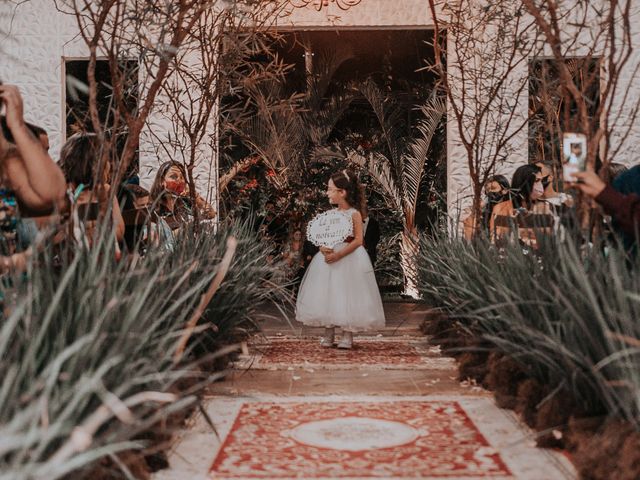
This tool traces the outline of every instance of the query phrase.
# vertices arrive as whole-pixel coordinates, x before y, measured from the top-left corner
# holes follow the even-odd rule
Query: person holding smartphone
[[[625,235],[625,240],[631,238],[632,242],[637,244],[637,234],[640,228],[640,166],[636,166],[616,177],[616,183],[623,182],[629,185],[628,192],[623,193],[617,190],[612,185],[606,184],[594,171],[574,172],[571,186],[577,188],[586,195],[594,199],[612,218],[617,226]],[[625,241],[627,248],[630,242]]]
[[[17,229],[20,218],[20,209],[26,209],[36,212],[49,212],[64,198],[66,186],[63,174],[27,126],[23,116],[23,101],[17,86],[0,84],[0,105],[4,108],[6,132],[0,130],[0,274],[12,269],[20,270],[25,268],[29,251],[17,252]]]

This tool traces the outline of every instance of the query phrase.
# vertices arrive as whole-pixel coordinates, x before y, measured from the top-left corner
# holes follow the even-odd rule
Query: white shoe
[[[327,348],[331,348],[334,346],[335,334],[335,328],[333,327],[326,327],[324,335],[321,339],[320,343],[321,347]]]
[[[353,333],[351,332],[343,332],[343,334],[341,340],[338,344],[337,347],[341,349],[351,349],[353,346]]]

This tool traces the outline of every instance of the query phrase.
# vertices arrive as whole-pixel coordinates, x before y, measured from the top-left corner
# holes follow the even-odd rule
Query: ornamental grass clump
[[[246,328],[249,311],[274,292],[267,260],[269,247],[259,242],[245,225],[227,225],[218,234],[202,229],[196,238],[186,234],[179,238],[172,253],[153,249],[143,259],[114,261],[115,253],[111,232],[104,233],[91,250],[80,248],[71,259],[50,250],[41,253],[27,273],[13,278],[3,284],[4,312],[0,326],[0,480],[12,480],[45,478],[53,480],[68,475],[79,478],[92,471],[98,459],[107,457],[126,470],[117,457],[118,452],[143,448],[140,435],[161,419],[195,404],[199,392],[221,374],[195,367],[221,356],[220,347],[235,342]],[[225,253],[227,238],[232,235],[237,239],[236,252],[225,278],[186,339],[184,353],[176,355],[179,343],[185,336],[185,326],[217,273]],[[176,383],[188,379],[188,392],[180,391]]]
[[[579,416],[609,414],[631,422],[640,429],[640,301],[640,263],[626,258],[621,251],[603,246],[577,247],[577,242],[547,239],[537,252],[522,249],[519,245],[509,245],[497,251],[486,239],[478,239],[472,243],[443,235],[423,239],[418,261],[419,288],[423,299],[431,305],[443,307],[453,321],[515,362],[526,375],[545,388],[546,394],[539,407],[568,392],[572,397],[572,411],[564,412],[565,419],[572,414]],[[501,358],[492,354],[491,360],[496,366]]]

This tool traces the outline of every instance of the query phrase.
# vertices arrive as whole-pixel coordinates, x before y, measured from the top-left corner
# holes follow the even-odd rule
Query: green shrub
[[[551,239],[543,243],[539,252],[525,251],[518,245],[510,245],[498,251],[484,238],[468,243],[460,239],[443,235],[422,239],[418,263],[419,288],[424,301],[442,307],[465,328],[514,358],[535,378],[555,391],[570,390],[585,412],[596,413],[606,412],[624,417],[640,427],[640,322],[640,270],[619,251],[599,246],[579,249],[573,241],[562,242]]]
[[[237,224],[222,226],[217,234],[210,229],[184,233],[178,240],[173,252],[156,250],[134,261],[111,261],[115,254],[110,235],[105,233],[93,250],[79,250],[72,260],[56,265],[53,251],[44,251],[27,275],[14,278],[2,288],[5,313],[0,325],[0,479],[15,480],[31,478],[55,479],[83,469],[90,470],[94,460],[125,450],[142,447],[141,442],[131,440],[171,412],[183,409],[197,402],[196,393],[220,374],[194,369],[195,362],[215,357],[220,346],[236,341],[250,327],[249,312],[267,297],[277,295],[281,289],[271,283],[271,271],[266,260],[270,247],[258,241],[248,227]],[[227,235],[234,235],[238,240],[236,255],[224,281],[199,321],[182,362],[174,364],[174,353],[186,323],[215,274],[225,249]],[[176,381],[194,376],[188,396],[180,395],[175,387]]]

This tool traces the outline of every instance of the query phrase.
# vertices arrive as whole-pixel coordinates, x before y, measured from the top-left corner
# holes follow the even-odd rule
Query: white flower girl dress
[[[338,261],[330,264],[326,263],[323,253],[319,252],[313,258],[302,281],[298,295],[296,309],[296,320],[308,326],[339,327],[346,331],[361,332],[379,329],[385,326],[385,318],[381,298],[370,259],[365,249],[361,246]],[[349,238],[344,242],[337,244],[332,248],[337,252],[349,244]],[[356,209],[344,210],[344,214],[351,218]]]

